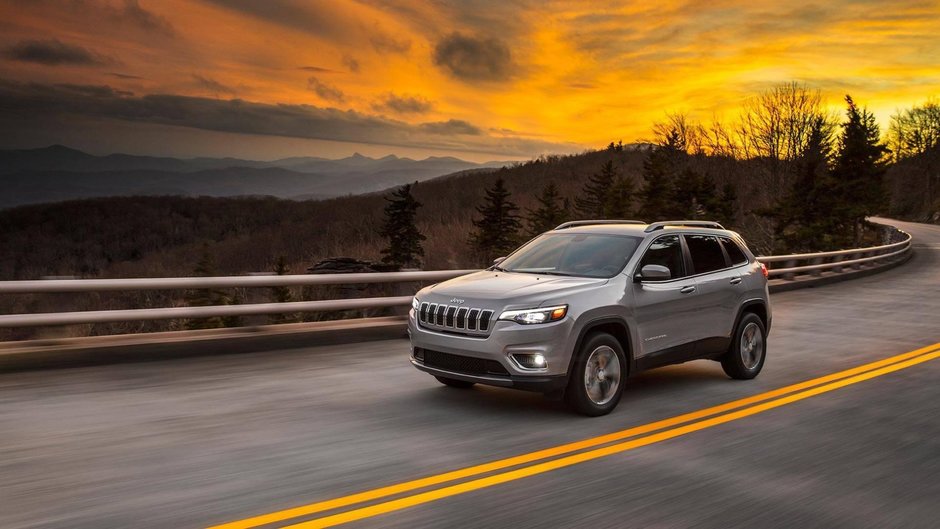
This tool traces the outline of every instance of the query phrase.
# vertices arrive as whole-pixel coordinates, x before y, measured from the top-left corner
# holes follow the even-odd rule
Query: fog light
[[[413,357],[417,360],[423,362],[424,360],[424,349],[415,347],[413,350]]]
[[[527,353],[523,354],[513,354],[512,356],[518,366],[524,369],[543,369],[547,367],[547,361],[543,354],[539,353]]]

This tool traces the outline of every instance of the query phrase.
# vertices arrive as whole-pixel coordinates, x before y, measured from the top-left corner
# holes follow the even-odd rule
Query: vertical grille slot
[[[429,305],[426,301],[420,305],[419,316],[419,321],[423,322],[427,322],[427,317]]]
[[[493,310],[483,310],[480,315],[479,328],[480,331],[487,331],[489,327],[489,321],[493,314]]]
[[[468,308],[462,307],[457,310],[456,315],[456,321],[455,325],[457,329],[467,329],[467,318]]]
[[[468,315],[468,324],[467,326],[468,330],[478,330],[478,320],[480,309],[470,309]]]
[[[458,307],[453,306],[449,306],[446,311],[445,316],[445,327],[455,327],[455,315]]]
[[[439,326],[444,326],[444,315],[447,308],[445,305],[439,305],[436,312],[435,324]]]

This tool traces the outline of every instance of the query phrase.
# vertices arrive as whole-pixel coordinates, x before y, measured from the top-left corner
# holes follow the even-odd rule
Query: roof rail
[[[677,220],[673,221],[664,221],[651,223],[645,230],[645,232],[651,232],[669,226],[702,227],[716,229],[725,229],[722,225],[717,222],[711,221],[681,220]]]
[[[571,221],[563,223],[554,228],[556,230],[566,229],[566,228],[590,225],[620,224],[643,225],[647,224],[646,222],[637,220],[622,220],[606,219],[604,220],[587,220]]]

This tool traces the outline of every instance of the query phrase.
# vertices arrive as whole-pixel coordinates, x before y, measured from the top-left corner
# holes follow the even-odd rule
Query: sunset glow
[[[217,155],[263,158],[292,155],[402,154],[415,157],[448,154],[475,160],[526,158],[549,152],[571,152],[600,147],[613,140],[634,141],[648,137],[651,124],[670,112],[685,112],[702,121],[733,117],[744,98],[780,82],[797,81],[818,89],[835,109],[846,92],[874,111],[883,124],[895,109],[919,103],[940,93],[940,6],[937,2],[657,2],[613,3],[512,1],[384,2],[210,0],[24,2],[5,0],[0,38],[0,148],[21,148],[63,143],[99,153],[120,151],[144,154]]]

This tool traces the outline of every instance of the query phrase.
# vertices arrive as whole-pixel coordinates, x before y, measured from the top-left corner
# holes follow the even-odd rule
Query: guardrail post
[[[785,261],[784,268],[791,268],[796,266],[797,260],[789,260]],[[795,276],[796,275],[792,272],[788,273],[782,275],[784,279],[789,281],[794,280]]]
[[[849,260],[853,260],[858,259],[863,257],[865,252],[860,252],[852,254]],[[852,265],[852,268],[856,270],[860,270],[862,267],[862,263],[856,263]]]
[[[830,269],[835,273],[840,273],[844,270],[842,266],[835,266]],[[844,260],[845,259],[841,256],[834,256],[832,262],[840,262]]]
[[[824,259],[823,257],[816,257],[810,261],[810,265],[818,265],[823,263]],[[809,273],[813,276],[817,277],[821,276],[822,270],[820,269],[814,269]]]

